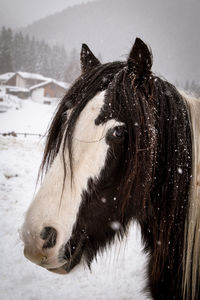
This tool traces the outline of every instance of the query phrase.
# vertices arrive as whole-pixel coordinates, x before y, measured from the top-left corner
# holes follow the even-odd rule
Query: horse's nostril
[[[43,227],[45,228],[41,231],[40,236],[45,242],[44,243],[43,248],[50,248],[54,247],[56,243],[57,233],[56,229],[52,227]]]

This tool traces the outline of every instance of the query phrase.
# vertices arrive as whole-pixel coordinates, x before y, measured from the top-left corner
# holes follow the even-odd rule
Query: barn
[[[12,76],[7,80],[6,85],[13,86],[15,86],[23,88],[29,88],[34,85],[41,83],[49,79],[39,74],[24,72],[19,71],[19,72],[14,73],[13,76]]]
[[[51,102],[53,98],[58,99],[58,98],[62,98],[66,92],[66,91],[69,87],[69,84],[51,79],[48,80],[48,81],[35,85],[31,87],[30,88],[31,96],[32,100],[39,102],[41,102],[41,99],[43,99],[43,102],[46,103]]]

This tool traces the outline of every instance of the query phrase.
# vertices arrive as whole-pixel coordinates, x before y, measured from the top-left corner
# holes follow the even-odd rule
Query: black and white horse
[[[46,174],[40,189],[28,210],[22,232],[25,256],[33,262],[51,271],[59,273],[68,273],[83,260],[89,265],[97,253],[113,242],[116,235],[121,239],[127,231],[132,219],[140,223],[145,252],[149,253],[148,274],[148,289],[154,299],[200,300],[200,121],[200,104],[199,100],[183,97],[174,86],[151,73],[152,55],[147,46],[137,38],[126,62],[117,62],[101,64],[86,45],[82,45],[81,58],[82,74],[72,86],[60,103],[50,128],[42,165],[42,169]]]

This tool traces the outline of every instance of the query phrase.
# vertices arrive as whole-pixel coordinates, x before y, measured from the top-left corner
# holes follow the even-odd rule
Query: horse
[[[131,223],[135,221],[140,225],[144,251],[148,254],[147,277],[147,291],[155,300],[195,300],[200,299],[200,124],[200,101],[182,94],[172,84],[157,76],[151,71],[153,59],[152,51],[140,38],[136,38],[127,60],[102,64],[95,56],[86,44],[82,45],[81,56],[81,74],[61,100],[50,126],[40,170],[42,174],[42,183],[27,212],[22,229],[22,237],[24,244],[24,255],[31,261],[54,273],[67,274],[76,266],[85,263],[89,268],[93,259],[117,238],[122,239],[127,233]]]

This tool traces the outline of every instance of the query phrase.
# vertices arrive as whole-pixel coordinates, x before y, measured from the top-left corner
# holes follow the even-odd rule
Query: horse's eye
[[[125,131],[125,127],[123,126],[118,126],[114,128],[112,134],[112,136],[118,139],[122,139],[124,137]]]
[[[107,134],[106,139],[108,143],[114,143],[119,144],[123,142],[125,138],[125,135],[127,131],[125,126],[123,125],[121,126],[117,126],[109,130],[109,132]]]

